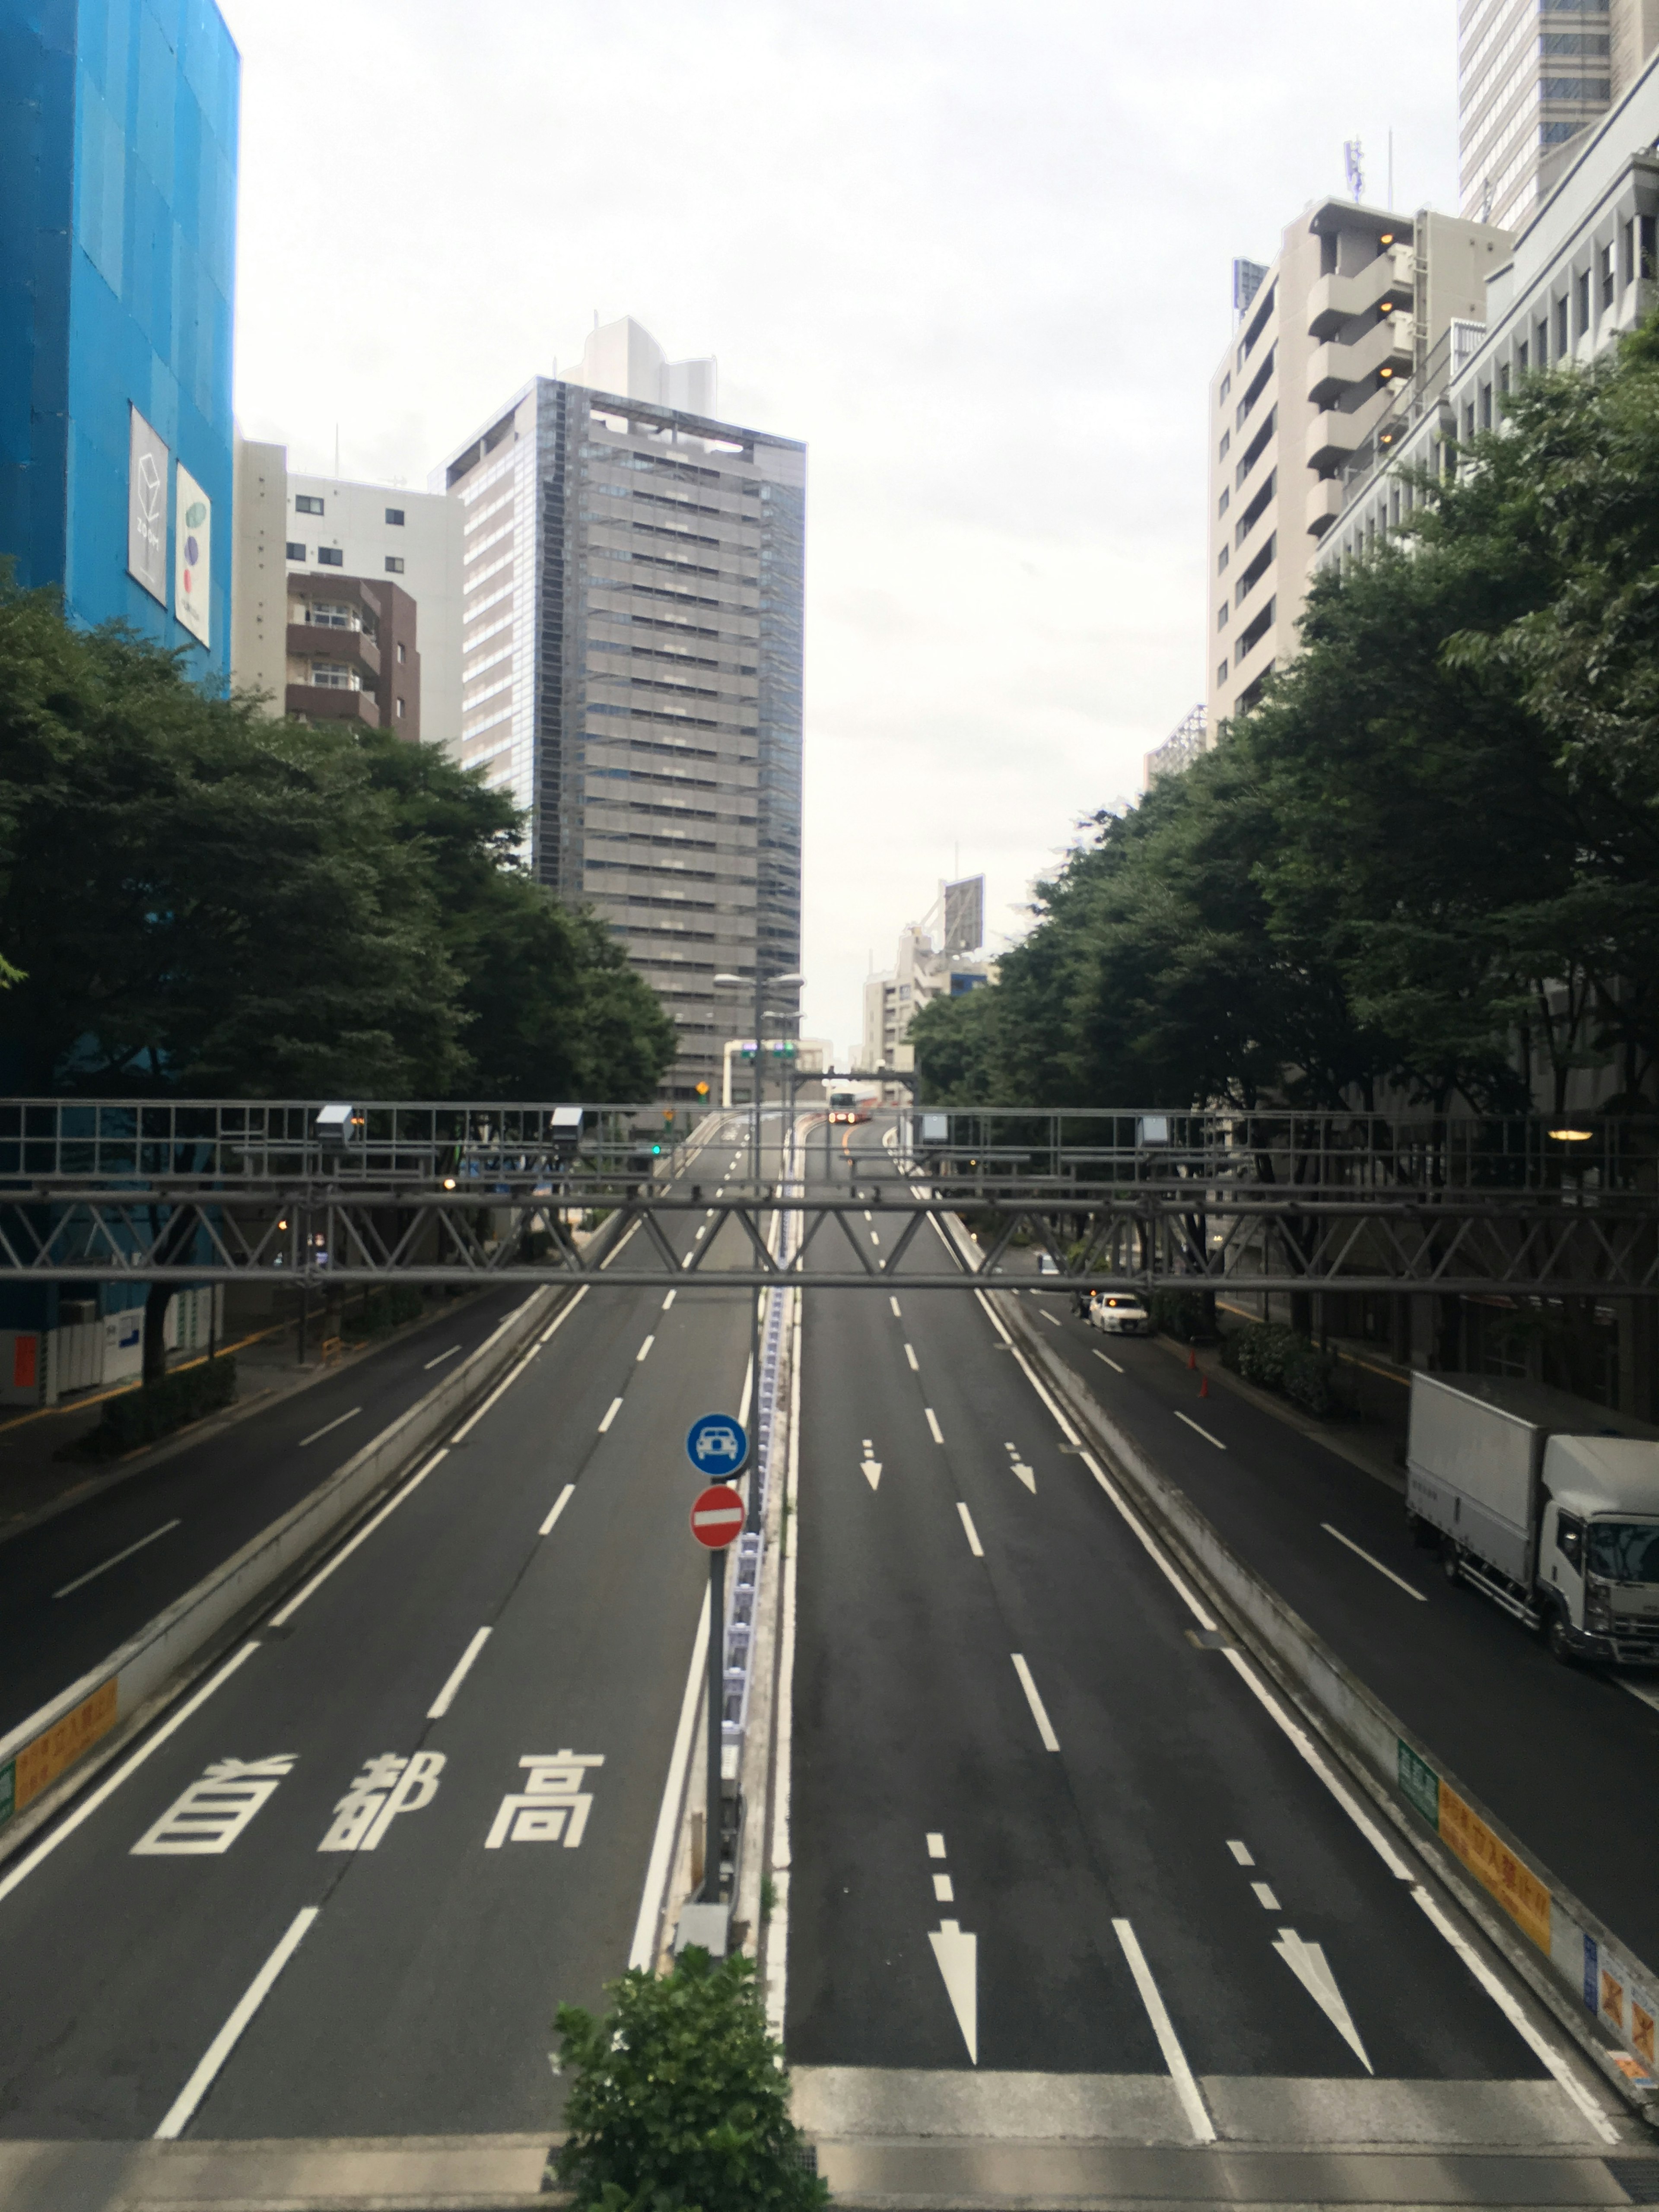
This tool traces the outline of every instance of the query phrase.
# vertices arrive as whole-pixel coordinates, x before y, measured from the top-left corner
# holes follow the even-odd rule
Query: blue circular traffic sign
[[[750,1443],[744,1429],[734,1417],[722,1413],[709,1413],[696,1419],[686,1436],[686,1451],[691,1464],[701,1474],[719,1475],[735,1474],[747,1462]]]

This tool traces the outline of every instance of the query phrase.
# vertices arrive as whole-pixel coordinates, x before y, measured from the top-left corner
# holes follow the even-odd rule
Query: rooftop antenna
[[[338,481],[340,474],[340,434],[339,425],[337,421],[335,445],[335,480]]]
[[[1391,210],[1394,205],[1394,135],[1391,126],[1388,133],[1388,206]]]
[[[1362,142],[1357,137],[1345,143],[1343,147],[1346,179],[1354,202],[1357,205],[1362,198],[1364,182]]]

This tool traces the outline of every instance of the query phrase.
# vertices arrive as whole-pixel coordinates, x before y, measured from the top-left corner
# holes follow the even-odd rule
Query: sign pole
[[[720,1902],[722,1844],[724,1662],[724,1601],[726,1549],[711,1549],[709,1559],[709,1636],[708,1650],[708,1727],[703,1903]]]

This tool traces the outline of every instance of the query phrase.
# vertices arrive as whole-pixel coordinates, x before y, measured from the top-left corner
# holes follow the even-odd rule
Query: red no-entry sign
[[[727,1547],[741,1532],[746,1511],[740,1494],[728,1485],[715,1485],[701,1491],[692,1506],[690,1518],[691,1532],[698,1542],[712,1551]]]

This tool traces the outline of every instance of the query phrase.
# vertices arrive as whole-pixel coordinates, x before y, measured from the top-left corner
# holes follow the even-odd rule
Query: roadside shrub
[[[1214,1342],[1217,1332],[1204,1292],[1165,1290],[1152,1292],[1147,1300],[1147,1308],[1154,1329],[1186,1344]]]
[[[1355,1410],[1352,1391],[1335,1355],[1319,1350],[1310,1340],[1284,1324],[1249,1322],[1226,1333],[1222,1340],[1222,1364],[1248,1383],[1283,1395],[1304,1411],[1322,1419],[1348,1417]]]
[[[635,1969],[606,1987],[613,2008],[600,2021],[579,2006],[560,2005],[554,2026],[562,2042],[557,2067],[574,2075],[564,2115],[568,2137],[556,2162],[558,2185],[572,2191],[578,2212],[801,2212],[829,2203],[829,2191],[800,2160],[805,2141],[788,2116],[789,2086],[781,2046],[769,2037],[754,1982],[754,1963],[739,1954],[716,1964],[702,1948],[688,1945],[667,1977]]]
[[[91,1456],[111,1458],[155,1441],[233,1401],[235,1395],[235,1359],[224,1354],[167,1375],[156,1384],[114,1396],[104,1403],[99,1425],[87,1441]]]
[[[422,1316],[425,1304],[419,1287],[398,1284],[369,1291],[357,1312],[342,1317],[341,1334],[359,1342],[378,1337]]]

